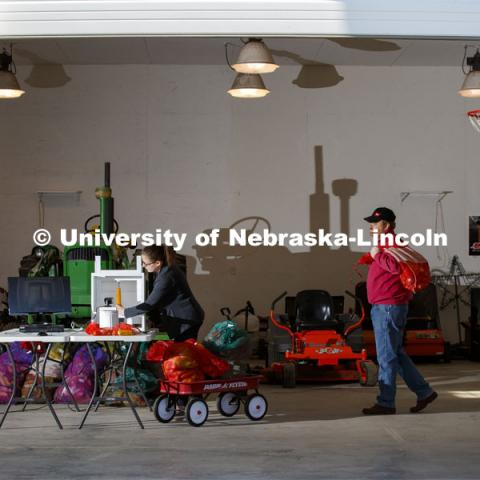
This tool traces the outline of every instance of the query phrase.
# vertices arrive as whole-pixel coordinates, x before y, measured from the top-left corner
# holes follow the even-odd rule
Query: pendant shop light
[[[2,53],[0,53],[0,99],[21,97],[26,91],[21,89],[16,77],[15,78],[16,68],[11,53],[11,46],[9,55],[4,48]]]
[[[471,57],[467,57],[467,50],[468,46],[465,46],[465,54],[462,63],[462,69],[466,76],[461,88],[458,92],[462,97],[473,98],[480,98],[480,53],[477,48],[475,55]],[[469,72],[465,72],[465,59],[467,65],[471,67]]]
[[[258,71],[260,66],[270,66],[268,71],[272,71],[279,67],[273,63],[273,59],[269,51],[260,39],[251,39],[245,43],[240,53],[236,64],[232,65],[229,60],[228,51],[228,45],[237,46],[230,43],[225,43],[225,56],[228,66],[233,70],[238,72],[232,86],[228,91],[231,96],[238,98],[259,98],[264,97],[271,92],[266,88],[262,78]],[[256,45],[253,49],[247,50],[247,55],[241,54],[250,43],[255,43]],[[256,70],[253,72],[248,72],[247,65],[254,65]],[[262,57],[261,55],[253,56],[251,54],[254,50],[263,52]],[[235,67],[241,65],[241,71]],[[272,64],[275,68],[272,70]]]
[[[23,95],[25,91],[21,89],[15,75],[16,71],[15,65],[11,54],[8,54],[5,48],[0,55],[0,99],[8,99],[17,98]]]
[[[236,63],[232,65],[233,69],[240,73],[257,74],[270,73],[275,71],[279,66],[274,61],[271,53],[261,38],[250,38],[244,45],[241,50]]]
[[[270,93],[266,87],[261,76],[257,74],[251,74],[239,73],[236,77],[231,88],[228,92],[231,96],[239,98],[259,98],[264,97]]]

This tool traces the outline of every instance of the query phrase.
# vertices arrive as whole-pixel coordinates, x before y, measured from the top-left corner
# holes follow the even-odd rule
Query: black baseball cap
[[[379,207],[374,210],[374,211],[371,216],[365,217],[364,220],[370,223],[374,223],[378,222],[382,220],[389,222],[394,222],[396,218],[395,214],[394,213],[391,209],[384,207]]]

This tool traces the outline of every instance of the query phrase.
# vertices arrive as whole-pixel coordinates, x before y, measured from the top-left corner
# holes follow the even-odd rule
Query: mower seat
[[[332,298],[328,292],[323,290],[304,290],[297,294],[295,300],[295,325],[297,331],[312,330],[337,330],[338,324],[334,315],[334,307]]]

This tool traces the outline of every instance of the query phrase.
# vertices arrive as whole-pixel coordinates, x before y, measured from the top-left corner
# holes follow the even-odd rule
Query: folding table
[[[89,335],[84,332],[79,332],[71,334],[69,340],[73,343],[81,343],[86,344],[89,355],[92,361],[92,365],[94,370],[94,387],[92,396],[78,428],[82,428],[91,410],[94,403],[96,402],[95,411],[99,404],[106,399],[105,396],[110,381],[109,380],[99,395],[99,372],[91,346],[92,343],[105,342],[114,343],[114,351],[118,351],[119,344],[124,343],[128,345],[127,350],[122,363],[122,370],[123,390],[125,397],[116,398],[114,400],[127,401],[141,429],[145,428],[136,410],[134,403],[129,395],[128,386],[129,382],[126,381],[127,365],[129,360],[134,346],[142,342],[148,342],[152,340],[156,331],[152,331],[145,333],[133,335],[118,336],[104,335]],[[136,378],[135,379],[137,386],[144,397],[144,394]],[[104,371],[112,367],[108,365]],[[110,355],[110,361],[114,357]]]
[[[46,333],[48,335],[39,335],[35,333],[24,333],[19,331],[19,328],[0,332],[0,344],[4,345],[10,361],[12,365],[12,373],[13,377],[12,386],[12,394],[0,420],[0,429],[3,424],[9,412],[12,405],[22,401],[25,409],[28,402],[31,401],[30,397],[37,382],[38,375],[40,372],[41,380],[41,386],[42,396],[59,428],[64,429],[45,390],[45,368],[50,351],[53,344],[58,343],[66,344],[69,340],[71,331]],[[33,348],[35,369],[35,382],[26,398],[17,395],[17,374],[15,360],[11,350],[10,345],[15,342],[29,342],[33,344]],[[61,364],[62,381],[60,385],[65,385],[77,409],[78,407],[65,379],[63,368],[63,357]],[[46,348],[43,364],[39,373],[39,359],[42,352],[37,346],[39,343],[45,346]]]

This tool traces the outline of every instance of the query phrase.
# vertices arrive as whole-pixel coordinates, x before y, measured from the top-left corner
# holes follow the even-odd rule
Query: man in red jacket
[[[417,395],[417,404],[409,410],[413,413],[418,413],[438,397],[422,376],[406,353],[403,347],[403,337],[407,319],[408,305],[412,295],[403,285],[400,279],[400,267],[396,259],[380,247],[373,246],[370,252],[370,264],[367,281],[367,288],[368,300],[371,305],[371,317],[374,329],[378,364],[379,368],[379,382],[380,392],[377,398],[377,402],[373,407],[363,409],[363,413],[367,415],[374,415],[395,414],[396,378],[398,374],[402,377],[410,390]],[[375,210],[371,216],[364,218],[370,225],[370,234],[394,233],[396,216],[393,211],[385,207],[380,207]]]

